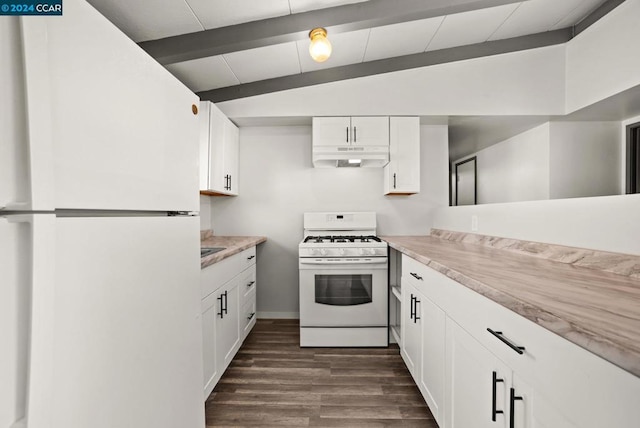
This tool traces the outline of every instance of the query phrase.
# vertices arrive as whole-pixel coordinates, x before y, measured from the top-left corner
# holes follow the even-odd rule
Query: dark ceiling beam
[[[357,3],[267,19],[144,42],[138,44],[160,63],[164,65],[244,50],[305,39],[311,29],[321,26],[327,29],[329,34],[333,34],[435,17],[521,2],[522,0],[371,0],[366,2]]]
[[[608,0],[602,4],[581,21],[574,26],[574,37],[582,32],[625,1],[626,0]]]
[[[325,83],[433,65],[525,50],[543,47],[565,43],[572,38],[573,26],[568,28],[513,38],[486,42],[476,44],[366,62],[281,77],[200,92],[196,94],[203,100],[208,100],[216,103],[224,101]]]

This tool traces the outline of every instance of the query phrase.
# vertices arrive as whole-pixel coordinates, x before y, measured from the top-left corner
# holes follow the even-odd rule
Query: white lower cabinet
[[[238,291],[239,281],[235,278],[216,292],[216,314],[218,318],[216,320],[216,361],[220,363],[223,371],[227,367],[235,355],[240,346],[240,312]]]
[[[511,371],[499,360],[457,324],[447,317],[446,322],[446,398],[445,413],[446,427],[456,428],[469,427],[477,428],[492,427],[508,427],[506,403],[511,382]]]
[[[213,389],[220,377],[219,367],[216,350],[217,350],[217,317],[218,317],[216,304],[217,296],[213,293],[202,300],[202,315],[203,355],[204,389],[205,400]]]
[[[437,422],[441,423],[442,419],[444,392],[445,327],[445,313],[419,291],[422,286],[417,279],[407,278],[403,272],[402,283],[402,291],[401,354]]]
[[[401,353],[414,379],[441,428],[474,428],[493,427],[516,428],[636,428],[640,419],[640,379],[605,360],[407,256],[403,254],[401,263],[402,277],[402,318]]]
[[[203,358],[204,376],[204,392],[205,400],[210,394],[237,352],[246,337],[255,324],[256,318],[256,285],[255,246],[210,266],[201,271],[201,285],[203,290],[202,309]]]

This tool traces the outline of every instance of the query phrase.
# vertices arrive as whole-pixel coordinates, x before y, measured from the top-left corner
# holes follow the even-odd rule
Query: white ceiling
[[[564,28],[577,24],[606,0],[526,0],[520,2],[478,10],[328,35],[333,47],[332,57],[324,63],[316,63],[309,57],[307,39],[170,64],[165,67],[195,92],[210,90],[341,66],[532,34]],[[87,0],[135,42],[151,40],[342,5],[362,2],[362,0],[163,0],[160,8],[156,0]],[[452,155],[460,156],[477,150],[491,141],[507,138],[552,118],[551,117],[459,117],[441,118],[451,128]],[[307,123],[309,118],[282,118],[282,124]],[[263,123],[257,117],[253,122],[243,124],[250,126]],[[617,102],[627,110],[629,103]],[[274,124],[272,119],[264,124]]]
[[[433,18],[329,35],[333,48],[332,56],[324,63],[313,63],[308,54],[308,41],[290,42],[172,64],[166,67],[191,89],[196,92],[369,61],[400,56],[548,31],[574,25],[601,4],[605,0],[529,0],[516,3]],[[88,0],[96,8],[136,42],[145,41],[335,6],[360,2],[360,0],[164,0],[159,8],[155,0]]]

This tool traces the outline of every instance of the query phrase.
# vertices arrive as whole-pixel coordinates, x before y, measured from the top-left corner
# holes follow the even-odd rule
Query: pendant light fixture
[[[327,32],[324,28],[318,27],[310,31],[309,36],[311,41],[309,47],[309,52],[311,57],[317,62],[324,62],[329,58],[331,54],[332,48],[331,44],[327,38]]]

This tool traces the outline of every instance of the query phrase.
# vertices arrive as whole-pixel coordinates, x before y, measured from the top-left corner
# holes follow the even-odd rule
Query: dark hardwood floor
[[[299,325],[297,320],[259,320],[205,404],[207,427],[287,427],[414,427],[437,428],[435,421],[400,357],[398,347],[381,348],[299,348]]]

